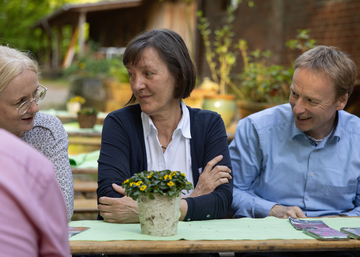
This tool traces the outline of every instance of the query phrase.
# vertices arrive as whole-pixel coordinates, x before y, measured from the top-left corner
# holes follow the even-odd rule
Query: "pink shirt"
[[[0,129],[0,222],[0,251],[2,256],[22,257],[45,256],[53,257],[62,256],[69,257],[71,254],[68,240],[67,221],[67,211],[63,196],[56,180],[53,164],[36,150],[23,142],[18,138],[4,130]]]

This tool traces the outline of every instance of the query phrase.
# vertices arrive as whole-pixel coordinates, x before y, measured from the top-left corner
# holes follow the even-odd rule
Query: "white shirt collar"
[[[190,116],[189,111],[185,104],[181,101],[182,115],[182,117],[175,131],[180,130],[182,134],[185,138],[191,139],[190,126]],[[157,130],[150,116],[143,112],[141,112],[141,114],[142,124],[145,132],[145,136],[148,137],[153,129],[154,130],[155,130],[157,135]]]

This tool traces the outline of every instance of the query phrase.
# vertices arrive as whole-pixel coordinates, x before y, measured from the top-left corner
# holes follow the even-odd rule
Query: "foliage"
[[[80,102],[78,103],[83,104],[85,103],[85,98],[84,98],[80,96],[75,96],[71,98],[70,98],[69,102],[72,103]]]
[[[241,93],[239,97],[243,100],[276,104],[287,102],[290,91],[289,87],[291,86],[294,70],[293,64],[287,67],[280,65],[270,64],[270,58],[273,54],[269,50],[262,52],[259,49],[249,53],[247,51],[247,44],[245,40],[239,40],[238,46],[242,56],[244,64],[244,71],[240,74],[241,84],[239,88]],[[315,47],[316,40],[309,38],[309,30],[298,30],[297,39],[292,39],[286,42],[286,45],[292,50],[297,48],[304,52],[311,48]]]
[[[78,113],[78,114],[85,115],[96,115],[98,114],[98,110],[96,108],[90,107],[85,107],[87,108],[82,108]]]
[[[132,177],[123,182],[122,187],[125,188],[126,195],[135,200],[137,199],[139,195],[147,195],[151,199],[155,199],[154,194],[166,195],[172,197],[179,196],[182,190],[190,190],[194,188],[191,183],[186,180],[185,174],[178,171],[163,170],[161,171],[143,171],[143,172],[134,174]]]
[[[127,70],[125,66],[123,65],[122,58],[120,57],[110,59],[102,58],[95,58],[91,55],[87,55],[72,63],[68,68],[63,71],[63,76],[67,77],[69,76],[88,77],[113,78],[120,82],[129,82],[129,78]]]
[[[0,44],[4,45],[8,44],[16,48],[29,50],[35,55],[39,53],[40,46],[44,47],[48,44],[47,37],[42,37],[40,29],[33,29],[32,27],[35,22],[48,15],[64,4],[75,1],[73,0],[0,0]]]
[[[232,39],[234,35],[232,31],[232,23],[234,19],[234,12],[242,1],[237,0],[235,5],[230,5],[227,10],[227,23],[222,27],[214,30],[215,38],[213,45],[215,49],[213,52],[210,37],[212,32],[209,28],[209,23],[200,10],[198,13],[199,21],[198,29],[200,30],[205,46],[205,56],[210,69],[213,81],[219,84],[219,90],[220,94],[225,94],[229,85],[234,93],[241,99],[250,101],[271,103],[274,104],[286,102],[289,96],[289,89],[294,71],[293,65],[286,67],[281,65],[269,64],[272,53],[268,50],[263,52],[259,50],[247,53],[247,42],[240,39],[238,44],[232,46]],[[298,34],[295,39],[290,40],[286,42],[286,46],[292,50],[299,49],[303,52],[314,47],[317,40],[310,39],[308,34],[310,30],[298,30]],[[230,73],[232,68],[236,62],[237,54],[236,50],[240,50],[244,63],[244,69],[242,73],[235,77],[240,78],[241,84],[236,86],[230,78]],[[248,1],[249,7],[254,7],[254,2]],[[294,60],[293,56],[289,56],[292,61]]]
[[[214,31],[215,39],[213,45],[215,46],[215,50],[213,53],[211,46],[210,38],[209,37],[212,32],[209,28],[209,23],[207,18],[203,16],[202,11],[198,11],[197,15],[199,19],[198,29],[199,29],[203,39],[205,47],[205,56],[209,66],[212,76],[213,81],[219,84],[219,88],[220,94],[225,94],[227,87],[229,79],[229,74],[236,61],[236,58],[233,52],[229,51],[234,33],[230,30],[232,30],[232,23],[234,19],[234,15],[233,14],[237,7],[237,5],[230,5],[227,9],[227,20],[225,24],[222,28],[218,28]],[[241,2],[241,0],[237,0],[237,4]],[[217,61],[214,61],[213,58],[217,58]],[[218,63],[219,63],[219,68],[216,67]]]
[[[262,52],[258,50],[251,52],[249,57],[247,53],[247,44],[245,40],[239,40],[239,46],[244,62],[244,71],[240,74],[242,99],[248,101],[272,103],[275,104],[285,102],[289,96],[289,86],[291,83],[294,70],[293,67],[286,68],[283,66],[273,64],[269,66],[269,59],[273,53],[269,51]]]
[[[316,47],[316,40],[314,39],[310,39],[310,37],[308,33],[310,32],[310,29],[305,29],[303,30],[299,29],[297,30],[298,34],[295,39],[288,40],[286,43],[286,47],[287,46],[291,49],[300,49],[302,52],[303,53],[309,49]]]

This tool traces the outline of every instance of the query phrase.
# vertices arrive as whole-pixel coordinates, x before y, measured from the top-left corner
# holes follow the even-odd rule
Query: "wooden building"
[[[43,36],[48,38],[51,43],[44,52],[48,56],[45,66],[52,69],[58,69],[62,65],[66,67],[72,60],[74,56],[76,42],[78,45],[78,55],[84,55],[85,43],[84,29],[79,29],[84,27],[85,23],[89,24],[89,39],[99,44],[99,47],[125,47],[130,40],[142,31],[160,28],[167,28],[175,31],[181,35],[189,48],[194,49],[193,43],[196,30],[196,16],[197,4],[195,0],[188,4],[181,0],[115,0],[77,5],[64,5],[61,9],[35,23],[33,28],[42,28]],[[54,30],[61,32],[63,27],[70,24],[72,31],[72,40],[65,56],[61,51],[62,33],[54,33]]]

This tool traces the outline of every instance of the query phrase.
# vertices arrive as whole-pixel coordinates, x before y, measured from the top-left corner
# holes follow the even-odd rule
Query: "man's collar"
[[[328,143],[329,142],[334,138],[338,141],[339,141],[341,137],[339,129],[336,128],[340,127],[337,125],[339,124],[341,119],[340,118],[341,113],[338,111],[336,111],[335,126],[334,130],[335,130],[332,137],[328,139]],[[294,138],[300,135],[305,136],[305,132],[304,132],[297,128],[295,124],[294,118],[292,115],[292,124],[293,128],[292,129],[292,133],[291,138]]]

